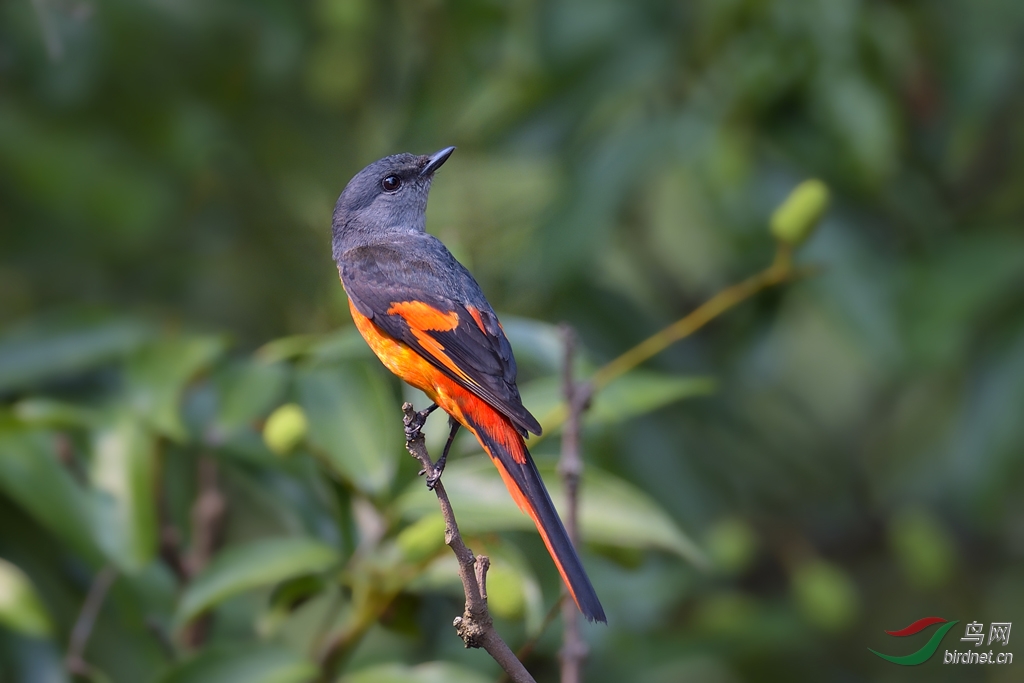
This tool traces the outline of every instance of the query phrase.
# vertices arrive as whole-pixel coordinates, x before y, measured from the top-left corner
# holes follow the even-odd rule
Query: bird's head
[[[421,231],[425,230],[425,214],[428,195],[434,173],[451,155],[456,147],[447,147],[431,155],[396,154],[373,162],[360,171],[350,180],[337,201],[332,221],[334,246],[336,253],[342,243],[383,236],[387,233]]]

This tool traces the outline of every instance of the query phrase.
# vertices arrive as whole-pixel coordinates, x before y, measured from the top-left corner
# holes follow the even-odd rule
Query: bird
[[[511,346],[495,313],[473,276],[436,237],[426,231],[426,211],[429,191],[436,172],[449,158],[456,147],[446,147],[431,155],[395,154],[375,161],[354,175],[340,195],[332,216],[332,252],[356,328],[386,369],[421,391],[434,403],[417,414],[420,427],[428,414],[439,407],[449,415],[450,431],[444,452],[426,479],[431,490],[441,476],[453,439],[462,426],[472,433],[498,470],[513,500],[533,521],[573,600],[587,620],[607,623],[603,607],[545,487],[524,440],[530,433],[541,435],[541,424],[524,406],[516,383],[517,367]]]

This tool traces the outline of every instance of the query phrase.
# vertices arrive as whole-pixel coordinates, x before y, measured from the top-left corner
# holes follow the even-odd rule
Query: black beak
[[[439,151],[432,155],[424,168],[420,171],[419,176],[424,177],[431,175],[449,158],[451,154],[455,151],[456,147],[450,146]]]

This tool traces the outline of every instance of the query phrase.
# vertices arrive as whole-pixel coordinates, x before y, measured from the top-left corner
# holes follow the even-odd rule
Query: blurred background
[[[831,208],[795,261],[821,267],[815,276],[765,291],[607,387],[584,426],[583,558],[608,611],[609,626],[588,626],[587,681],[1016,681],[1021,666],[942,666],[942,650],[922,667],[899,667],[868,653],[909,654],[929,638],[884,635],[925,616],[987,624],[1024,620],[1024,6],[1017,0],[925,2],[855,1],[314,0],[310,2],[9,0],[0,6],[0,681],[72,681],[495,681],[500,672],[483,651],[465,650],[449,625],[462,600],[436,506],[402,447],[399,402],[414,397],[374,361],[354,332],[329,248],[332,204],[352,174],[382,155],[459,147],[434,182],[427,224],[473,272],[504,321],[518,358],[524,399],[551,435],[531,448],[556,491],[561,321],[578,331],[584,376],[773,259],[769,216],[799,182],[816,176],[831,188]],[[536,642],[525,662],[540,682],[557,680],[561,622],[545,623],[561,585],[541,543],[465,434],[444,477],[472,549],[492,556],[491,606],[512,649]],[[447,429],[435,416],[427,440],[438,450]],[[966,649],[958,624],[942,646]]]

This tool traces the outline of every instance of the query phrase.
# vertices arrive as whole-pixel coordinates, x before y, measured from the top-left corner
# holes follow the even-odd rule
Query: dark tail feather
[[[471,420],[469,425],[496,465],[509,491],[519,507],[532,518],[570,593],[581,612],[588,620],[607,623],[603,608],[561,521],[523,440],[513,427],[502,419],[500,426],[496,428],[477,424]]]

